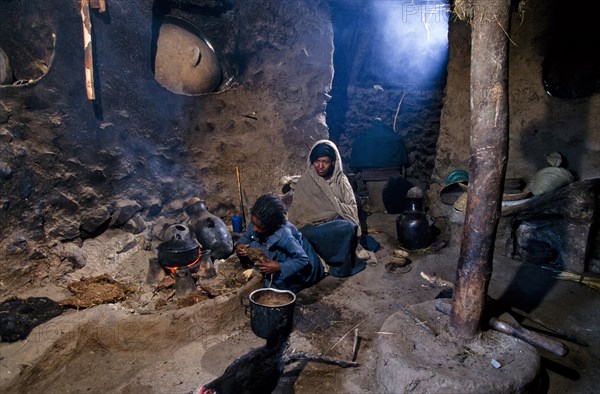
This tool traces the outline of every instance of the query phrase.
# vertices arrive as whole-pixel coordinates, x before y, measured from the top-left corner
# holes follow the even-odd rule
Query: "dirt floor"
[[[255,279],[236,292],[185,308],[143,309],[139,305],[149,305],[151,297],[138,296],[136,306],[132,301],[114,302],[79,311],[72,310],[36,328],[26,340],[0,344],[0,390],[10,393],[88,393],[103,392],[126,393],[190,393],[220,374],[234,359],[263,344],[264,340],[255,336],[240,301],[252,290],[259,286]],[[430,249],[411,253],[411,270],[406,273],[391,273],[384,268],[397,244],[395,230],[395,215],[375,213],[368,217],[370,232],[383,246],[376,254],[378,262],[353,277],[342,279],[327,277],[318,284],[298,294],[291,343],[292,349],[348,360],[352,358],[356,328],[358,332],[359,345],[356,360],[360,365],[353,369],[313,362],[297,362],[287,366],[275,393],[381,393],[382,389],[377,379],[378,345],[381,335],[391,335],[381,330],[387,319],[401,309],[433,299],[446,287],[432,286],[421,276],[421,271],[450,281],[454,280],[458,256],[457,248],[445,247],[434,254]],[[540,349],[543,382],[538,392],[557,393],[595,393],[600,385],[600,318],[597,313],[600,302],[599,292],[576,282],[554,279],[554,271],[497,256],[489,291],[491,297],[522,312],[554,329],[558,328],[584,342],[589,346],[561,340],[569,349],[569,355],[559,357]],[[64,290],[48,287],[22,290],[20,296],[65,297]],[[522,325],[548,334],[548,329],[524,319]]]

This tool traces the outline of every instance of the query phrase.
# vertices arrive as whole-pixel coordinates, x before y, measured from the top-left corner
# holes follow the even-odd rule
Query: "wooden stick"
[[[407,310],[398,304],[395,304],[400,310],[410,318],[417,323],[418,326],[422,328],[426,331],[435,336],[437,336],[437,333],[426,324],[426,322],[422,321],[415,316],[413,315]]]
[[[344,368],[351,367],[356,367],[360,365],[352,361],[348,361],[341,359],[324,356],[311,353],[301,352],[294,352],[289,354],[284,355],[284,364],[288,364],[295,361],[304,360],[313,361],[340,366]]]
[[[172,299],[175,295],[176,294],[176,290],[172,290],[167,296],[166,299],[168,300]]]
[[[356,359],[359,347],[359,342],[360,342],[358,334],[358,328],[355,328],[354,331],[354,342],[352,356],[351,360],[354,362]]]
[[[243,228],[244,230],[246,227],[246,219],[244,205],[244,201],[242,189],[241,184],[241,179],[238,162],[235,166],[235,167],[237,183],[240,200],[240,213],[242,218],[242,222]]]
[[[563,330],[559,328],[551,326],[547,323],[530,315],[530,314],[519,309],[515,307],[501,302],[495,299],[488,297],[488,300],[493,307],[496,303],[498,305],[497,309],[510,311],[513,315],[517,315],[523,319],[526,319],[538,325],[551,332],[552,334],[560,339],[566,340],[582,346],[588,347],[590,345],[583,340],[570,334]]]
[[[88,100],[95,100],[94,79],[93,61],[92,40],[92,30],[89,7],[89,0],[81,0],[81,8],[80,12],[82,20],[83,30],[84,53],[85,75],[85,81],[86,93]]]
[[[562,339],[567,340],[574,343],[582,346],[589,347],[589,344],[585,341],[566,332],[561,329],[551,326],[547,323],[544,322],[517,308],[511,306],[509,308],[512,313],[519,315],[524,318],[532,322],[537,324],[553,333],[556,336]]]
[[[520,339],[534,346],[543,348],[561,357],[565,356],[568,352],[568,348],[562,343],[560,341],[552,340],[532,331],[525,329],[516,322],[510,323],[501,319],[491,318],[489,322],[489,327],[494,330],[507,334]],[[446,315],[450,315],[452,306],[449,299],[436,299],[434,302],[435,309],[440,312]]]
[[[569,351],[568,347],[559,341],[556,341],[524,328],[517,323],[511,323],[495,318],[491,318],[488,325],[495,330],[512,336],[522,340],[534,346],[540,347],[547,350],[552,353],[562,357],[566,356]]]
[[[335,348],[347,335],[368,319],[364,319],[356,325],[349,331],[340,338],[330,349],[325,352],[326,353],[327,353]]]
[[[404,98],[406,94],[407,93],[404,93],[401,98],[397,107],[396,114],[395,112],[393,127],[393,131],[396,132],[396,124],[397,118],[400,108],[401,105]]]
[[[105,12],[106,10],[106,5],[105,0],[90,0],[90,7],[94,9],[96,9],[101,13]]]
[[[247,217],[250,216],[249,208],[250,206],[248,198],[246,192],[246,190],[243,190],[244,203],[245,209],[249,212],[245,212],[249,215],[243,217]]]
[[[424,272],[421,272],[420,274],[422,278],[423,278],[428,281],[431,285],[436,286],[448,287],[452,288],[454,285],[453,283],[445,280],[439,277],[434,273],[433,275],[428,274]]]

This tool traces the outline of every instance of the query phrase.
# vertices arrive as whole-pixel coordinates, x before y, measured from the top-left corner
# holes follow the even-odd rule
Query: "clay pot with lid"
[[[200,258],[201,254],[200,247],[197,242],[190,240],[181,241],[179,240],[171,240],[161,243],[158,247],[158,260],[161,265],[167,267],[174,267],[187,266]]]
[[[397,236],[401,245],[410,250],[421,249],[429,246],[434,241],[436,234],[436,230],[434,226],[435,220],[423,210],[423,198],[408,198],[408,208],[396,218],[396,226]]]
[[[158,245],[157,250],[159,263],[164,267],[180,267],[189,265],[198,260],[201,255],[201,246],[195,239],[188,235],[190,230],[182,224],[178,224],[169,228],[166,232],[171,238]]]

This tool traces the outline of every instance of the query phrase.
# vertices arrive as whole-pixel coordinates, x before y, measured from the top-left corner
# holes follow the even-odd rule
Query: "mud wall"
[[[442,222],[453,215],[452,207],[440,203],[438,194],[449,171],[469,167],[469,98],[470,28],[464,21],[449,18],[449,66],[433,81],[391,81],[376,73],[364,73],[372,66],[369,23],[369,2],[352,8],[340,1],[133,0],[127,3],[107,1],[107,12],[91,11],[96,100],[87,100],[85,89],[82,26],[79,1],[5,0],[0,18],[0,45],[10,62],[12,81],[0,86],[0,252],[3,258],[0,279],[30,276],[35,267],[42,271],[49,260],[66,265],[63,244],[79,245],[109,228],[119,228],[149,241],[159,236],[164,226],[181,220],[186,200],[194,195],[206,200],[210,211],[228,221],[231,215],[239,213],[239,196],[234,165],[239,164],[246,206],[262,193],[279,191],[279,177],[301,172],[307,150],[316,139],[329,137],[338,143],[342,157],[349,158],[353,141],[376,116],[403,135],[411,160],[406,175],[428,190],[430,212]],[[550,13],[544,1],[527,1],[523,10],[514,9],[510,34],[510,145],[508,175],[529,178],[545,164],[544,155],[557,149],[566,157],[568,169],[581,179],[600,177],[600,96],[596,94],[568,100],[547,95],[542,80],[542,63],[550,44]],[[213,45],[222,68],[221,85],[215,92],[201,95],[176,94],[157,83],[153,71],[158,29],[166,18],[185,20]],[[344,48],[347,57],[334,58],[334,43],[338,57]]]
[[[564,159],[562,166],[566,168],[579,180],[600,178],[600,77],[598,73],[587,81],[586,93],[577,97],[560,97],[549,91],[543,65],[551,51],[555,50],[568,26],[574,31],[580,31],[579,24],[597,33],[571,37],[567,46],[575,47],[598,37],[597,30],[591,20],[572,9],[556,4],[537,0],[522,2],[522,8],[513,8],[511,24],[509,54],[509,151],[506,177],[523,177],[527,186],[538,170],[549,165],[544,156],[555,151],[560,152]],[[440,219],[438,223],[454,228],[451,232],[452,242],[460,242],[464,213],[458,212],[450,205],[443,204],[439,194],[445,183],[446,176],[452,171],[458,169],[468,170],[470,154],[470,33],[470,26],[465,22],[453,17],[449,30],[449,54],[448,75],[435,158],[435,165],[428,193],[431,214]],[[589,238],[591,267],[596,272],[600,254],[597,240],[600,234],[596,223]],[[579,65],[592,60],[588,57],[583,59],[563,58],[568,64]],[[575,70],[567,73],[572,76],[579,73]],[[496,244],[503,245],[504,239],[499,239]],[[600,210],[600,200],[596,207]]]
[[[568,99],[551,96],[546,92],[542,76],[542,63],[552,44],[551,8],[545,1],[527,1],[523,10],[514,9],[512,15],[509,54],[509,99],[510,135],[507,177],[522,177],[529,182],[538,170],[547,166],[545,156],[554,151],[560,152],[565,158],[565,166],[579,179],[598,178],[600,174],[600,95],[596,93],[583,97]],[[438,194],[448,173],[456,169],[468,169],[469,157],[470,109],[469,97],[470,81],[470,28],[466,22],[453,18],[450,23],[449,36],[450,55],[446,90],[441,118],[440,133],[437,143],[435,166],[429,195],[433,206],[439,208],[439,215],[447,214],[449,208],[440,203]]]
[[[2,276],[11,277],[19,266],[31,268],[55,257],[55,243],[79,243],[115,226],[137,234],[147,232],[150,239],[159,233],[157,217],[177,221],[188,198],[196,196],[206,200],[210,211],[224,218],[240,211],[235,166],[239,162],[243,190],[249,204],[260,194],[278,191],[280,176],[299,173],[304,165],[306,152],[315,140],[326,137],[325,110],[332,79],[332,31],[327,3],[311,1],[273,2],[135,0],[126,2],[107,1],[107,12],[91,9],[95,100],[86,99],[84,72],[84,50],[79,0],[23,1],[7,0],[2,5],[0,44],[6,54],[17,83],[0,86],[0,167],[2,174],[0,189],[1,250],[10,269],[2,268]],[[222,65],[222,85],[216,92],[202,95],[175,94],[157,83],[152,72],[157,30],[166,16],[184,19],[198,29],[213,46]],[[21,261],[15,266],[6,260]]]

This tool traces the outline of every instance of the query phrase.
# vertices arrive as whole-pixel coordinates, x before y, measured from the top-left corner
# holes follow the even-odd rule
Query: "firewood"
[[[353,367],[357,367],[361,364],[355,362],[316,354],[299,351],[295,351],[290,353],[284,354],[283,359],[285,365],[296,361],[303,360],[319,362],[332,365],[337,365],[344,368]]]

